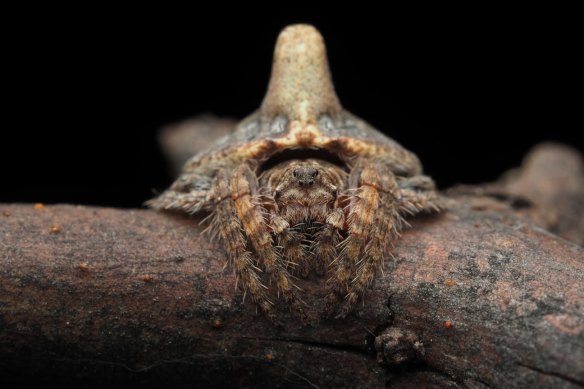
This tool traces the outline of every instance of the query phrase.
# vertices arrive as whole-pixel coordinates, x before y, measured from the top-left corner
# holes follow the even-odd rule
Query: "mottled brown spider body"
[[[267,94],[259,110],[240,123],[232,134],[218,141],[215,146],[192,157],[185,165],[182,173],[168,190],[148,203],[153,208],[188,212],[211,211],[212,215],[210,230],[222,238],[238,280],[268,316],[273,318],[273,303],[266,285],[273,280],[280,294],[296,311],[301,312],[300,291],[292,281],[292,274],[306,276],[312,271],[320,275],[328,274],[326,315],[346,316],[371,283],[389,245],[403,226],[403,216],[423,211],[438,211],[441,207],[433,181],[423,174],[417,156],[341,108],[330,78],[323,40],[317,30],[307,24],[287,27],[281,34],[276,45],[271,79]]]

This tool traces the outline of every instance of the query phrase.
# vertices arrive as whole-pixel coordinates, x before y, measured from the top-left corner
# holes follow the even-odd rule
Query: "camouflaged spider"
[[[296,312],[303,312],[299,289],[293,282],[293,275],[306,276],[312,271],[320,275],[328,274],[325,316],[345,317],[372,282],[391,241],[398,237],[405,215],[426,211],[439,211],[442,207],[432,179],[422,174],[421,164],[415,155],[342,108],[335,93],[328,67],[323,39],[317,30],[307,25],[294,25],[285,29],[278,38],[268,92],[259,110],[240,123],[232,134],[220,140],[211,148],[197,154],[186,163],[180,176],[169,189],[147,204],[155,209],[178,210],[192,214],[201,211],[212,211],[210,230],[222,238],[238,280],[270,319],[276,318],[266,281],[274,281],[280,295]]]

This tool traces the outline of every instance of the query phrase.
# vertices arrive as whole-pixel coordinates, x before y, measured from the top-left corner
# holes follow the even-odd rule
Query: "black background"
[[[14,20],[3,40],[4,118],[1,133],[1,157],[0,202],[76,203],[128,207],[136,207],[172,181],[156,142],[156,131],[164,124],[206,112],[240,119],[259,106],[267,85],[273,46],[279,30],[289,23],[306,22],[316,25],[325,37],[336,88],[343,105],[418,154],[429,172],[443,189],[457,182],[477,183],[496,179],[504,170],[517,165],[532,145],[544,140],[557,140],[583,150],[580,108],[582,89],[575,84],[582,65],[575,62],[581,52],[576,21],[571,21],[571,10],[524,9],[472,10],[461,9],[412,11],[357,9],[355,3],[340,16],[335,8],[316,12],[301,8],[260,10],[246,13],[228,8],[215,10],[176,10],[171,15],[154,9],[115,10],[35,9],[6,17]]]

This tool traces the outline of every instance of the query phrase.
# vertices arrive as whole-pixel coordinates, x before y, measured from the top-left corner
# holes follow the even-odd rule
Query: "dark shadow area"
[[[288,24],[301,21],[315,24],[325,37],[336,88],[343,105],[419,155],[428,174],[443,188],[459,182],[476,183],[494,180],[505,170],[518,164],[532,146],[544,140],[557,140],[583,150],[581,117],[576,117],[576,102],[569,90],[576,76],[576,28],[568,22],[554,21],[552,17],[529,18],[509,10],[493,18],[439,18],[434,15],[406,15],[368,10],[361,15],[356,11],[344,17],[282,9],[265,18],[261,12],[255,18],[209,14],[192,15],[181,20],[108,15],[72,18],[28,15],[20,34],[4,48],[7,82],[3,89],[9,100],[3,124],[0,161],[2,168],[0,202],[82,203],[135,208],[172,181],[155,139],[160,126],[210,111],[220,116],[243,117],[259,107],[268,82],[273,46],[279,30]]]

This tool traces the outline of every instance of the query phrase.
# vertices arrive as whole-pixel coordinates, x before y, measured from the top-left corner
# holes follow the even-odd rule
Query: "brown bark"
[[[533,184],[509,190],[514,178],[504,184],[453,190],[448,213],[416,218],[392,250],[393,256],[355,313],[344,320],[321,320],[317,314],[323,310],[324,279],[317,277],[300,282],[313,322],[304,326],[283,307],[278,307],[283,326],[276,327],[265,320],[235,286],[230,268],[224,269],[225,257],[223,249],[200,234],[199,219],[142,210],[124,210],[68,205],[45,206],[0,204],[0,384],[46,379],[53,383],[92,386],[128,383],[138,386],[194,387],[198,384],[232,387],[266,386],[287,388],[314,387],[528,387],[570,388],[584,386],[584,249],[545,230],[554,226],[536,216],[551,211],[540,204],[555,204],[551,197],[544,202],[534,200]],[[551,187],[566,201],[582,202],[584,191],[576,186],[567,200],[555,180]],[[581,237],[584,233],[576,222],[560,231],[565,237]],[[581,164],[565,182],[583,179]],[[542,169],[536,184],[553,178]],[[565,205],[553,209],[561,217]],[[560,148],[554,152],[566,155],[571,152]],[[572,214],[583,210],[574,206]]]

